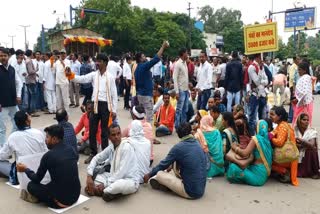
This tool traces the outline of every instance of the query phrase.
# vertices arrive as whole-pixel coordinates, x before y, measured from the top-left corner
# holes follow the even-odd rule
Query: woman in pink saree
[[[294,113],[293,117],[292,126],[295,127],[296,125],[297,120],[298,116],[302,113],[305,113],[309,115],[310,126],[311,124],[312,126],[313,105],[312,83],[312,77],[310,76],[308,63],[303,62],[299,64],[298,68],[298,72],[300,77],[297,83],[295,90],[295,99],[291,102],[293,102],[293,107]]]

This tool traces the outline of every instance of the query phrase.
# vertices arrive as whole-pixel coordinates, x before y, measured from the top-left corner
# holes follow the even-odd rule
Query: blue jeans
[[[249,99],[248,109],[249,125],[249,131],[252,136],[254,136],[256,133],[256,129],[257,119],[259,115],[259,119],[263,119],[265,109],[266,105],[266,98],[264,97],[259,97],[259,98],[253,95],[251,95]]]
[[[231,92],[227,91],[227,110],[228,112],[232,112],[232,107],[233,99],[235,99],[235,105],[241,104],[240,103],[240,91],[236,92]]]
[[[290,104],[288,118],[288,122],[291,123],[292,123],[293,117],[293,109],[292,104]]]
[[[163,136],[170,135],[172,134],[170,130],[165,126],[162,125],[157,128],[156,129],[155,133],[156,137],[161,137]]]
[[[37,96],[36,107],[37,109],[41,109],[45,108],[46,105],[45,104],[44,96],[43,83],[39,83],[38,81],[36,89],[37,91]]]
[[[28,105],[29,103],[28,109],[28,113],[34,113],[36,109],[37,99],[37,85],[35,84],[27,84],[28,96],[29,100],[28,98]]]
[[[12,132],[16,131],[17,130],[16,125],[14,120],[14,116],[15,114],[18,110],[17,106],[13,106],[11,107],[2,107],[2,111],[0,113],[0,147],[2,147],[5,142],[6,144],[6,128],[7,122],[8,116],[12,124]]]
[[[189,98],[189,92],[187,91],[180,91],[179,94],[179,99],[177,103],[176,109],[175,122],[175,127],[176,129],[180,126],[179,125],[187,121],[188,104]]]
[[[28,91],[25,83],[24,83],[22,88],[21,97],[21,105],[18,106],[20,110],[27,111],[28,109]]]
[[[210,98],[211,94],[211,89],[206,89],[208,90],[204,90],[202,91],[200,96],[198,96],[197,105],[197,109],[200,110],[205,110],[207,105],[208,99]]]
[[[6,161],[0,161],[0,177],[4,177],[8,178],[10,174],[11,167],[11,163],[10,162],[5,160]]]

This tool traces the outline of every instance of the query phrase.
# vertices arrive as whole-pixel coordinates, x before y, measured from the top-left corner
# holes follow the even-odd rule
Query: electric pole
[[[28,27],[30,27],[30,25],[21,25],[19,26],[24,28],[25,44],[25,50],[29,49],[28,48],[27,40],[26,29]]]
[[[12,47],[13,49],[14,47],[14,39],[15,35],[8,35],[8,37],[11,37]]]
[[[187,9],[189,13],[189,49],[191,52],[191,48],[192,44],[191,41],[192,27],[191,12],[191,10],[194,8],[191,8],[191,2],[188,2],[188,7]]]

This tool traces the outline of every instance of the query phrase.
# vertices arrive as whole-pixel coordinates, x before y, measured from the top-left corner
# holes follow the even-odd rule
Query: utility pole
[[[189,50],[191,51],[192,44],[191,41],[192,27],[191,12],[191,10],[194,8],[191,8],[191,2],[188,2],[188,7],[187,9],[189,13],[189,23],[190,21],[189,26]]]
[[[24,28],[25,44],[25,50],[29,49],[28,48],[27,40],[26,29],[28,27],[30,27],[30,25],[21,25],[19,26]]]
[[[15,35],[8,35],[8,37],[11,37],[12,47],[13,49],[14,47],[14,39]]]

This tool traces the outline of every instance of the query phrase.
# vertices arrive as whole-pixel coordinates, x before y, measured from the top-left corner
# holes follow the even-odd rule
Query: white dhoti
[[[94,182],[95,182],[95,185],[98,185],[103,184],[105,188],[104,189],[104,193],[115,194],[121,194],[126,195],[134,193],[138,190],[139,186],[139,184],[133,180],[131,179],[121,179],[114,181],[116,182],[110,183],[109,184],[108,179],[111,175],[110,173],[106,172],[105,173],[99,174],[97,176]]]

